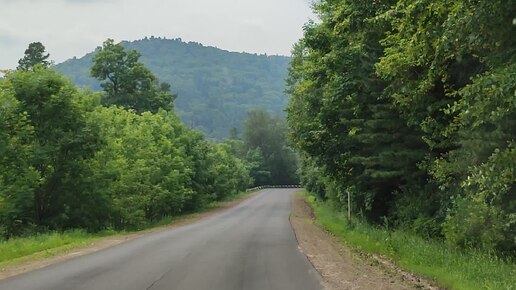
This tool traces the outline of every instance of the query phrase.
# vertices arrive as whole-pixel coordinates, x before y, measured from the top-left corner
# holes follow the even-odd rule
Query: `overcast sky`
[[[116,41],[140,39],[149,36],[172,38],[181,38],[185,41],[194,41],[232,51],[258,53],[289,55],[293,44],[302,36],[302,26],[310,19],[314,18],[310,8],[311,0],[0,0],[0,69],[14,69],[30,42],[41,41],[51,55],[51,59],[58,63],[75,56],[80,57],[93,50],[109,37]]]

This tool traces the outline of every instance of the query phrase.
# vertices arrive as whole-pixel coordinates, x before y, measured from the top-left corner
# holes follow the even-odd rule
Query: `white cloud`
[[[190,0],[111,0],[107,1],[95,0],[0,0],[0,52],[0,68],[14,68],[17,62],[30,42],[39,41],[43,43],[55,61],[60,62],[75,56],[79,57],[99,46],[107,38],[113,38],[118,41],[139,39],[150,35],[172,38],[179,37],[187,41],[195,41],[229,50],[288,55],[292,46],[302,35],[302,27],[312,16],[308,0]]]

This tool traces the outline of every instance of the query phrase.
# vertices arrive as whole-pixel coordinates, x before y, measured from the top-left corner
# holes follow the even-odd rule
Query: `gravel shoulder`
[[[392,263],[384,262],[384,258],[364,256],[347,248],[335,237],[323,229],[317,224],[312,210],[301,195],[295,194],[292,200],[292,209],[290,220],[295,232],[301,250],[307,257],[323,278],[325,288],[329,290],[362,289],[436,289],[415,276],[409,274],[396,267]]]

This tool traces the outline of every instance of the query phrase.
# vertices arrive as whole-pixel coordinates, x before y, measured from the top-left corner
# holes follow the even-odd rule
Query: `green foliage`
[[[53,232],[35,235],[30,237],[14,238],[7,241],[0,242],[0,264],[2,266],[14,261],[18,261],[33,260],[39,257],[46,257],[55,254],[65,252],[74,247],[86,246],[91,244],[91,242],[105,235],[109,234],[109,232],[103,232],[95,234],[88,233],[83,230],[71,230],[63,233]]]
[[[43,44],[39,42],[34,42],[29,44],[28,48],[25,50],[25,54],[23,58],[18,61],[19,64],[17,68],[19,70],[28,70],[33,69],[37,65],[41,66],[47,69],[51,63],[47,60],[50,55],[46,53],[45,48]]]
[[[138,115],[133,112],[115,107],[104,108],[99,106],[90,116],[90,122],[94,122],[99,126],[102,139],[106,141],[91,162],[91,171],[95,174],[94,179],[103,184],[102,188],[111,198],[114,210],[115,228],[138,228],[143,226],[147,220],[154,220],[167,215],[172,215],[181,212],[181,204],[183,199],[191,194],[188,184],[188,172],[177,136],[180,125],[175,117],[163,111],[158,114],[145,113]]]
[[[222,145],[212,144],[206,141],[197,133],[185,128],[173,112],[161,110],[155,115],[147,112],[140,115],[115,107],[97,107],[90,117],[101,129],[100,133],[105,143],[90,163],[91,171],[95,173],[94,178],[113,201],[113,220],[115,228],[142,228],[149,221],[159,220],[166,216],[170,216],[201,209],[212,201],[221,200],[228,196],[236,195],[240,191],[245,190],[249,184],[249,177],[245,164],[233,155]]]
[[[173,93],[179,95],[174,104],[178,114],[187,126],[191,126],[202,131],[212,138],[222,139],[229,137],[230,129],[234,127],[241,131],[243,122],[247,116],[247,111],[258,108],[266,110],[274,114],[282,114],[287,102],[287,98],[283,92],[285,88],[284,81],[286,75],[289,58],[281,56],[272,56],[230,52],[192,42],[186,43],[178,39],[174,40],[151,37],[131,42],[121,42],[127,51],[135,50],[141,54],[141,62],[154,73],[157,78],[172,85]],[[68,76],[79,86],[87,86],[94,89],[100,89],[99,83],[96,79],[89,77],[94,53],[90,53],[81,58],[73,58],[55,67]]]
[[[377,23],[363,21],[363,18],[372,17],[388,8],[388,3],[366,3],[362,1],[351,1],[345,5],[339,2],[323,2],[315,7],[324,21],[320,24],[310,24],[305,27],[305,38],[299,42],[295,48],[288,81],[291,98],[287,111],[289,124],[292,129],[291,138],[295,146],[306,152],[306,156],[314,166],[321,167],[327,176],[327,182],[333,184],[337,192],[352,191],[354,206],[372,220],[379,221],[390,212],[394,192],[425,178],[425,173],[420,170],[417,165],[424,157],[424,146],[418,129],[409,127],[399,115],[394,106],[381,96],[387,84],[375,74],[375,64],[383,53],[379,42],[388,27]]]
[[[77,100],[78,92],[67,80],[52,70],[35,67],[33,71],[22,71],[9,73],[1,85],[3,101],[11,99],[12,111],[18,119],[16,124],[7,124],[11,129],[7,131],[11,140],[17,140],[10,146],[22,146],[22,152],[11,150],[2,155],[7,169],[1,173],[5,185],[2,189],[8,200],[12,201],[13,211],[6,211],[8,223],[7,233],[15,234],[31,224],[57,229],[73,225],[90,228],[94,228],[96,223],[104,217],[100,214],[89,221],[81,220],[81,216],[94,208],[100,209],[96,204],[96,198],[85,199],[92,184],[80,177],[88,174],[84,167],[84,160],[92,156],[96,148],[98,140],[96,133],[87,127]],[[73,206],[81,197],[85,200],[80,203],[81,209]],[[11,176],[15,167],[21,176]],[[21,132],[12,131],[20,125]],[[19,207],[23,209],[23,213],[19,213]]]
[[[155,108],[150,111],[143,109],[139,112],[119,106],[101,107],[101,95],[87,90],[79,90],[60,74],[37,65],[31,70],[11,71],[0,82],[0,233],[4,239],[53,230],[60,231],[75,228],[79,228],[94,232],[108,228],[119,229],[141,229],[164,218],[203,209],[213,202],[235,196],[250,186],[249,163],[236,156],[229,144],[215,144],[208,141],[199,133],[185,127],[173,111]],[[133,80],[121,78],[120,88],[128,88]],[[153,91],[139,91],[142,97],[152,96]]]
[[[276,116],[272,116],[268,112],[260,110],[254,110],[249,112],[248,117],[244,123],[243,141],[247,159],[251,164],[251,176],[253,177],[255,186],[277,184],[297,184],[296,168],[297,162],[295,154],[286,144],[286,137],[287,127],[283,118]]]
[[[294,145],[303,152],[303,182],[320,197],[342,205],[342,192],[351,191],[353,211],[362,215],[379,224],[386,219],[388,223],[417,233],[427,238],[444,238],[451,244],[466,247],[470,246],[511,253],[516,250],[515,229],[515,165],[514,145],[516,121],[516,47],[514,18],[516,7],[515,1],[484,1],[450,0],[437,2],[425,0],[359,1],[322,1],[314,6],[322,22],[306,24],[304,37],[294,48],[288,81],[288,92],[291,96],[287,117],[291,132],[290,137]]]
[[[232,156],[225,144],[215,145],[212,152],[209,152],[208,157],[211,161],[211,168],[208,169],[213,176],[212,189],[215,196],[215,200],[218,201],[224,200],[226,196],[233,196],[238,194],[238,192],[247,189],[250,185],[250,175],[244,161]]]
[[[504,226],[503,219],[497,209],[489,206],[481,201],[462,198],[456,201],[456,209],[453,214],[449,216],[444,225],[444,229],[447,239],[451,244],[455,244],[464,247],[486,248],[491,249],[496,248],[497,245],[508,238],[503,236],[503,228]]]
[[[36,169],[32,167],[30,161],[35,147],[32,141],[34,137],[34,128],[30,125],[27,114],[19,111],[20,103],[14,96],[10,87],[4,82],[0,86],[0,233],[10,233],[19,234],[23,233],[24,229],[31,226],[33,219],[33,206],[32,201],[34,197],[34,190],[38,185],[40,177]]]
[[[448,246],[443,243],[422,238],[411,233],[400,230],[390,231],[385,228],[375,227],[361,220],[355,220],[348,222],[346,214],[336,210],[325,203],[308,198],[308,200],[313,209],[318,222],[348,245],[360,251],[369,253],[385,255],[404,268],[436,281],[439,285],[448,289],[514,289],[516,281],[514,260],[501,258],[488,252],[472,249],[461,250]]]
[[[132,109],[139,113],[147,111],[155,113],[161,108],[167,110],[172,110],[175,96],[170,93],[170,84],[166,83],[159,83],[158,79],[139,60],[141,54],[134,50],[128,50],[127,52],[121,44],[115,44],[111,38],[103,42],[103,46],[98,48],[93,58],[93,64],[91,68],[91,75],[99,80],[104,82],[100,84],[106,94],[102,101],[107,105],[118,105],[128,109]]]
[[[255,147],[257,148],[252,148],[248,150],[245,157],[248,162],[250,166],[249,170],[251,175],[253,179],[253,186],[267,185],[271,184],[272,174],[266,163],[264,156],[260,147]]]

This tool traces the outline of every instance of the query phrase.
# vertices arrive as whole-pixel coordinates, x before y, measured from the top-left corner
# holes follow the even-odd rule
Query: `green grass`
[[[74,249],[84,247],[99,239],[110,236],[121,235],[138,231],[118,231],[110,230],[97,233],[89,233],[83,230],[73,230],[64,232],[51,232],[39,234],[33,236],[13,238],[6,241],[0,241],[0,270],[4,267],[29,261],[41,259],[53,256],[70,251]],[[142,230],[146,230],[167,225],[199,214],[216,208],[220,206],[222,202],[241,198],[253,192],[243,192],[236,195],[228,197],[223,201],[219,202],[212,202],[197,212],[176,216],[166,217],[156,222],[150,223]]]
[[[85,246],[94,241],[106,236],[116,234],[112,231],[106,231],[94,234],[81,230],[74,230],[63,232],[52,232],[21,238],[15,238],[0,242],[0,267],[32,260],[48,257],[71,250],[71,249]]]
[[[336,211],[327,204],[315,201],[311,196],[306,199],[313,209],[318,222],[352,248],[368,253],[377,253],[387,256],[403,268],[437,282],[441,286],[450,289],[462,289],[466,290],[475,289],[516,289],[516,264],[508,259],[503,259],[494,255],[477,250],[461,250],[447,246],[442,242],[426,240],[420,237],[401,231],[390,231],[380,228],[376,228],[364,222],[356,221],[349,223],[345,214]]]

